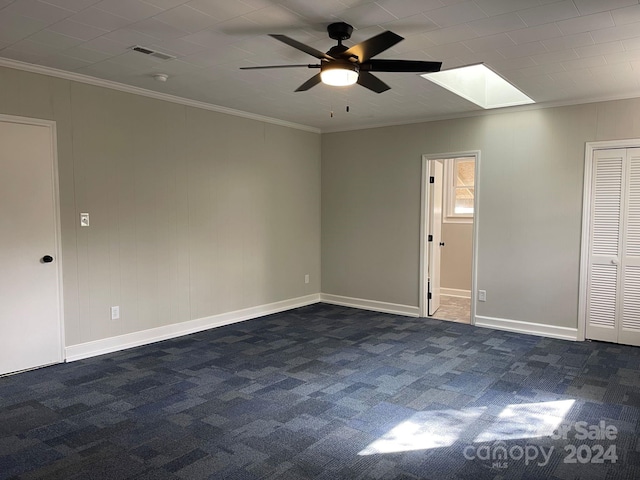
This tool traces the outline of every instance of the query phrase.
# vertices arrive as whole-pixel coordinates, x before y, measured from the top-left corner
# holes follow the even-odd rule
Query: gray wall
[[[57,121],[63,260],[66,346],[321,292],[320,291],[320,135],[78,83],[0,67],[0,113]],[[90,212],[91,227],[78,228],[79,212]],[[110,321],[109,306],[120,305],[121,320]],[[304,275],[309,273],[311,284],[304,284]]]
[[[333,294],[417,306],[419,301],[419,242],[421,155],[480,149],[481,159],[478,180],[479,209],[476,219],[479,231],[478,288],[487,290],[487,302],[478,304],[477,315],[568,327],[577,327],[578,290],[584,156],[585,142],[590,141],[640,137],[640,100],[634,99],[491,115],[411,125],[326,134],[322,138],[322,292]]]
[[[320,292],[320,274],[324,293],[418,306],[421,154],[481,149],[478,222],[479,236],[478,287],[487,290],[488,302],[478,304],[478,315],[571,327],[576,327],[584,142],[640,137],[640,99],[489,115],[479,117],[320,135],[30,73],[0,67],[0,113],[57,121],[64,280],[66,344],[70,345]],[[78,213],[91,212],[91,228],[78,228]],[[121,321],[109,320],[109,305],[121,305]],[[311,274],[311,284],[303,284],[305,273]]]
[[[453,223],[442,222],[442,239],[445,243],[445,247],[441,249],[441,287],[445,288],[471,291],[472,270],[473,224]]]

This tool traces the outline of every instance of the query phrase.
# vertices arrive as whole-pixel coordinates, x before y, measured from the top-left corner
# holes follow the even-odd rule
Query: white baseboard
[[[560,327],[556,326],[505,319],[480,316],[476,315],[475,320],[475,326],[526,334],[566,340],[577,341],[578,335],[577,328]]]
[[[65,352],[65,360],[69,362],[135,347],[194,333],[255,318],[320,302],[320,293],[301,297],[216,315],[184,322],[131,333],[66,347]]]
[[[415,317],[419,317],[419,308],[411,306],[404,305],[371,300],[362,299],[322,293],[320,297],[321,302],[330,304],[350,307],[379,312]]]
[[[471,291],[469,290],[454,289],[450,288],[445,288],[441,287],[440,290],[441,295],[457,297],[466,298],[471,298]]]

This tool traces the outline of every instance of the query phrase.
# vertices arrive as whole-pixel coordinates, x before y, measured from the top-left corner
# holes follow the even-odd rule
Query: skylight
[[[535,103],[532,99],[483,64],[478,64],[458,68],[423,74],[422,77],[447,89],[456,94],[486,109],[528,104]]]

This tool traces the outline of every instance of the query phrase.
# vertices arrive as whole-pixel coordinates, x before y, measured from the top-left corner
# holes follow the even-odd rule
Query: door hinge
[[[432,294],[430,291],[428,294],[428,299],[431,300],[432,298]]]
[[[434,184],[435,182],[435,178],[434,176],[430,176],[429,183]]]
[[[432,242],[433,240],[433,235],[428,235],[428,242]]]

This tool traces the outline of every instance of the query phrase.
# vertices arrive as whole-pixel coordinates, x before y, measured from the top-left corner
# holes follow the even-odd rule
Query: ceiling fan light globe
[[[358,79],[358,73],[350,70],[336,69],[331,69],[321,73],[322,82],[328,85],[333,86],[345,86],[352,85],[356,83]]]
[[[358,80],[358,66],[349,62],[339,63],[323,65],[320,75],[322,82],[331,86],[346,86],[355,84]]]

